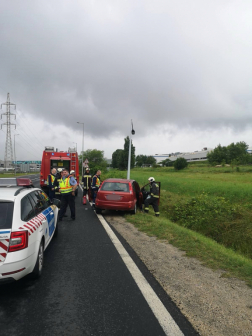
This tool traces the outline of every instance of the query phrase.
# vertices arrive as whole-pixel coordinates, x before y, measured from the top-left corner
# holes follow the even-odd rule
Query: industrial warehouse
[[[188,152],[178,152],[167,154],[156,154],[152,156],[156,159],[157,164],[161,163],[161,161],[168,159],[172,161],[174,161],[178,158],[182,157],[186,159],[188,162],[197,161],[206,161],[208,152],[212,151],[214,149],[205,147],[200,151]]]

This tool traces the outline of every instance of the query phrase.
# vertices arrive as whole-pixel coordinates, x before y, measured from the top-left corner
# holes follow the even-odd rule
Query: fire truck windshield
[[[65,161],[57,160],[51,160],[51,167],[54,168],[64,168],[69,170],[70,168],[70,161],[67,161],[63,160]]]

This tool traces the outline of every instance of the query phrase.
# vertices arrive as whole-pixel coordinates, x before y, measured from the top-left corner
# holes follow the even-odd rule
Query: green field
[[[194,164],[181,171],[175,171],[173,167],[163,168],[140,168],[131,170],[131,178],[137,180],[141,186],[147,183],[148,177],[152,176],[161,183],[160,218],[156,219],[153,211],[147,216],[139,212],[136,216],[127,216],[128,220],[132,222],[142,230],[161,239],[167,239],[175,245],[187,251],[188,255],[199,256],[206,264],[228,270],[231,274],[245,279],[252,285],[252,212],[251,208],[252,200],[252,170],[250,166],[239,167],[239,171],[230,167],[213,168],[205,164]],[[102,179],[109,177],[119,177],[126,178],[126,172],[111,170],[107,173],[102,175]],[[243,277],[230,268],[230,264],[241,271],[241,259],[250,265],[243,273]],[[217,262],[218,257],[213,257],[214,251],[209,241],[213,242],[215,250],[219,248],[221,262]],[[197,241],[202,240],[202,244],[195,244],[195,234],[197,234]],[[238,257],[240,261],[233,261],[234,254]],[[205,252],[201,252],[203,244],[204,248]],[[183,244],[181,237],[183,231],[183,240]],[[196,252],[192,246],[197,247]]]
[[[10,178],[15,177],[28,175],[32,175],[39,174],[39,172],[28,172],[26,173],[22,172],[16,173],[16,176],[14,173],[10,173],[6,172],[8,173],[0,173],[0,178]]]

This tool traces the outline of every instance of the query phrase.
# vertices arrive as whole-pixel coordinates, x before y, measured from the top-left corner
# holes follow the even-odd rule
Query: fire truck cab
[[[79,186],[79,170],[78,155],[75,149],[71,148],[69,148],[67,152],[63,151],[58,151],[58,149],[54,150],[54,147],[45,147],[45,150],[43,152],[41,165],[40,178],[40,185],[43,190],[47,191],[47,178],[50,173],[52,168],[64,168],[70,171],[73,170],[75,171],[75,176],[78,184]]]

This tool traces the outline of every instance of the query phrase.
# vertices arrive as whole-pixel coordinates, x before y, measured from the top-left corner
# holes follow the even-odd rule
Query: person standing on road
[[[78,194],[78,182],[76,176],[76,174],[74,170],[71,170],[70,172],[70,176],[74,177],[74,179],[75,179],[77,183],[77,187],[75,191],[75,196],[79,195]]]
[[[63,175],[63,170],[62,168],[58,168],[57,170],[57,174],[54,182],[55,193],[55,197],[60,200],[61,200],[61,195],[59,191],[59,181],[62,179]]]
[[[149,212],[149,205],[152,205],[155,213],[156,218],[157,217],[159,217],[159,204],[158,206],[159,198],[159,185],[155,183],[155,181],[154,177],[150,177],[148,180],[150,185],[150,192],[148,196],[145,200],[144,205],[144,212],[147,213]]]
[[[97,194],[98,191],[101,183],[100,178],[101,172],[99,169],[93,177],[92,182],[93,201],[93,205],[95,208],[95,202]]]
[[[55,199],[55,188],[54,183],[56,176],[57,171],[54,167],[51,171],[51,175],[50,173],[47,178],[48,191],[49,189],[48,195],[51,201],[54,197]]]
[[[71,216],[72,220],[75,220],[75,191],[77,187],[77,183],[75,179],[71,175],[70,177],[69,172],[66,168],[63,171],[63,176],[61,180],[59,182],[59,190],[61,194],[61,207],[59,213],[59,220],[61,221],[66,211],[68,204],[71,212]]]
[[[87,193],[89,197],[90,195],[91,185],[91,183],[92,177],[90,173],[90,169],[88,167],[85,169],[85,173],[82,179],[83,185],[83,204],[86,204],[86,201]],[[91,201],[90,197],[89,198],[89,201]]]

